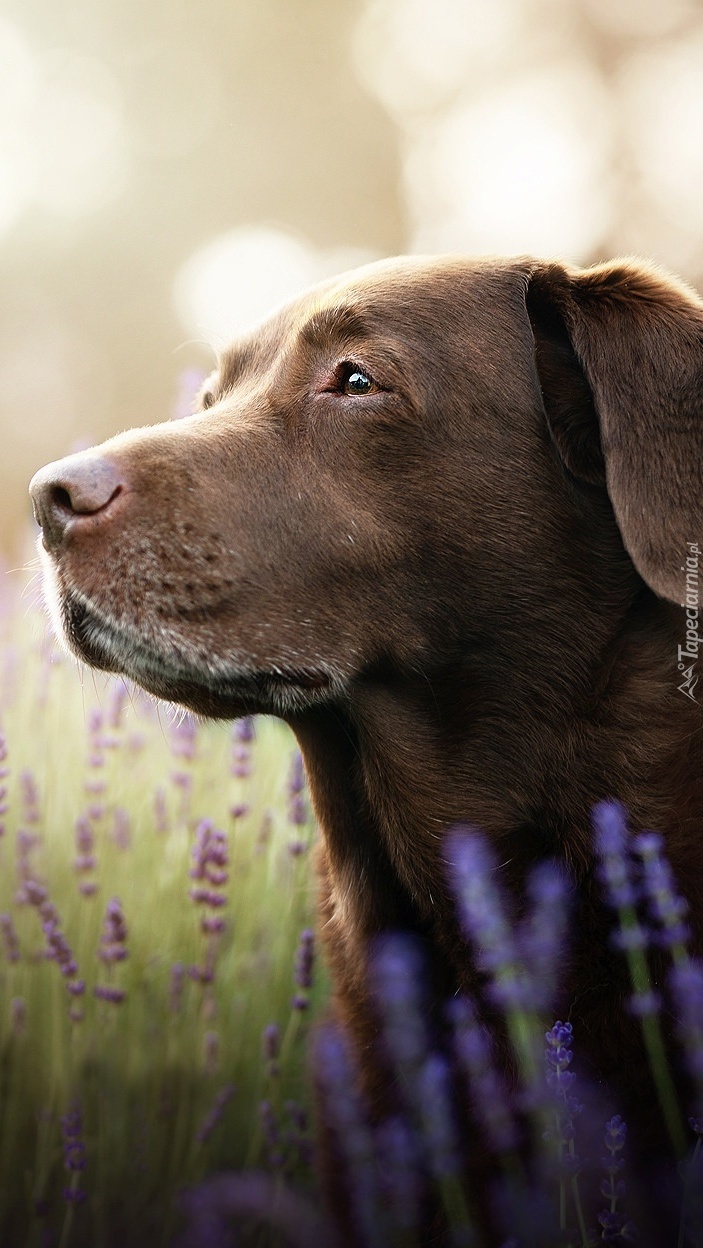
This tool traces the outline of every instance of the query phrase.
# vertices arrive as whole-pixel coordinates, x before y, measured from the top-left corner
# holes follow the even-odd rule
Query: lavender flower
[[[24,769],[20,774],[21,815],[23,823],[31,827],[37,824],[40,820],[40,808],[38,787],[35,779],[30,770]]]
[[[364,1105],[357,1091],[358,1081],[346,1038],[339,1028],[329,1023],[316,1033],[314,1049],[314,1072],[323,1108],[324,1118],[337,1150],[356,1242],[360,1248],[387,1248],[387,1241],[379,1212],[379,1200],[373,1142]]]
[[[46,940],[46,946],[45,953],[46,957],[56,962],[64,976],[68,979],[74,979],[77,973],[78,967],[70,947],[56,920],[52,919],[42,924]]]
[[[70,1185],[64,1189],[63,1194],[67,1203],[74,1205],[81,1203],[86,1197],[86,1193],[79,1185],[79,1175],[86,1167],[85,1148],[82,1135],[83,1131],[82,1116],[79,1103],[75,1101],[71,1108],[61,1119],[61,1128],[63,1140],[64,1160],[64,1167],[71,1177]]]
[[[620,1116],[616,1114],[606,1125],[604,1140],[607,1156],[601,1160],[606,1176],[601,1182],[600,1193],[609,1202],[608,1207],[599,1212],[598,1219],[601,1230],[601,1242],[619,1245],[637,1244],[639,1238],[635,1226],[618,1206],[623,1200],[626,1190],[624,1181],[620,1176],[624,1167],[623,1152],[626,1144],[627,1130],[626,1124]]]
[[[35,909],[42,922],[42,928],[45,940],[44,955],[47,959],[56,962],[65,980],[69,996],[73,998],[84,994],[85,988],[83,981],[78,978],[78,966],[68,941],[61,928],[59,915],[49,896],[46,888],[33,879],[27,879],[24,884],[23,899]],[[69,1017],[76,1022],[81,1020],[82,1014],[73,1004],[69,1009]]]
[[[428,1041],[424,1021],[423,1003],[424,965],[419,946],[413,938],[398,932],[378,938],[371,951],[368,976],[382,1025],[382,1035],[385,1047],[404,1084],[412,1096],[420,1068],[428,1050]]]
[[[41,841],[38,834],[21,828],[16,835],[16,867],[19,884],[15,897],[16,903],[20,905],[33,904],[29,895],[29,885],[35,881],[35,875],[31,857]]]
[[[127,936],[127,928],[120,900],[113,897],[107,905],[98,954],[99,959],[109,965],[117,962],[124,961],[128,956],[128,950],[126,946]]]
[[[11,963],[15,963],[19,961],[20,957],[20,950],[19,941],[12,917],[7,911],[0,915],[0,932],[3,938],[7,960]]]
[[[571,1093],[576,1076],[569,1068],[573,1057],[572,1043],[573,1039],[573,1029],[570,1023],[557,1022],[545,1035],[547,1045],[545,1050],[546,1084],[552,1093],[555,1110],[555,1125],[550,1137],[556,1147],[558,1165],[571,1175],[577,1173],[581,1163],[574,1147],[575,1132],[574,1119],[584,1108]]]
[[[570,1188],[573,1204],[583,1244],[588,1242],[578,1182],[578,1174],[581,1167],[581,1160],[575,1149],[575,1118],[583,1111],[583,1106],[572,1093],[576,1075],[569,1069],[573,1056],[572,1046],[573,1030],[571,1024],[558,1021],[545,1035],[546,1042],[545,1057],[547,1089],[551,1095],[552,1125],[544,1134],[547,1141],[553,1143],[555,1167],[559,1183],[559,1227],[563,1232],[567,1227],[567,1181]]]
[[[97,863],[94,851],[95,845],[94,831],[91,820],[85,815],[78,817],[75,824],[75,833],[77,853],[73,863],[74,871],[81,877],[86,877],[95,871]],[[98,885],[96,880],[88,878],[80,878],[79,889],[82,895],[87,896],[93,895],[97,891]]]
[[[107,905],[97,956],[107,967],[108,977],[112,976],[114,966],[128,957],[127,940],[128,933],[121,904],[118,898],[113,898]],[[95,997],[113,1005],[121,1004],[126,998],[126,991],[111,982],[106,985],[95,986],[93,992]]]
[[[540,1091],[540,1024],[536,1011],[549,987],[553,975],[544,976],[544,931],[550,920],[532,920],[523,929],[523,944],[537,964],[541,958],[540,972],[543,982],[536,987],[531,970],[522,959],[517,936],[510,924],[504,898],[498,883],[498,863],[486,840],[474,831],[460,826],[450,831],[444,845],[449,882],[455,897],[461,930],[472,948],[476,968],[488,975],[487,996],[504,1014],[510,1039],[526,1085],[526,1093],[536,1102]],[[545,876],[545,891],[547,878],[551,889],[555,876]]]
[[[274,1171],[282,1169],[284,1161],[284,1153],[281,1133],[276,1112],[270,1101],[262,1100],[259,1106],[259,1116],[267,1153],[268,1164]]]
[[[93,994],[95,998],[112,1005],[118,1005],[123,1003],[126,998],[126,990],[113,985],[96,985],[93,989]]]
[[[423,1205],[426,1195],[427,1180],[423,1167],[419,1135],[401,1115],[382,1121],[375,1132],[376,1163],[381,1196],[386,1209],[390,1234],[397,1230],[399,1241],[414,1243],[419,1236]]]
[[[203,881],[213,890],[220,890],[228,882],[228,855],[226,834],[215,827],[211,820],[203,819],[196,828],[196,838],[192,853],[193,865],[189,874],[192,879]]]
[[[451,1243],[457,1247],[471,1242],[472,1230],[461,1182],[461,1154],[452,1105],[452,1096],[448,1062],[438,1054],[430,1053],[423,1063],[418,1080],[418,1099],[424,1144],[428,1166],[436,1181],[450,1228]]]
[[[84,791],[94,799],[101,799],[104,795],[107,788],[103,772],[105,761],[103,734],[103,714],[101,710],[94,708],[89,712],[88,723],[89,745],[88,766],[89,770],[84,785]],[[91,817],[100,818],[104,812],[104,806],[101,801],[96,801],[90,809]]]
[[[466,998],[455,998],[449,1008],[449,1019],[453,1027],[455,1052],[460,1069],[466,1073],[474,1109],[481,1127],[490,1146],[501,1157],[515,1150],[518,1144],[518,1133],[508,1088],[494,1061],[490,1034],[477,1017],[473,1004]]]
[[[252,766],[252,744],[255,735],[253,718],[246,717],[235,721],[232,727],[232,760],[230,770],[232,776],[242,779],[246,778],[251,774]]]
[[[287,1100],[284,1104],[284,1109],[287,1116],[287,1125],[282,1138],[287,1152],[290,1157],[306,1170],[310,1169],[313,1159],[313,1149],[310,1134],[310,1125],[308,1112],[304,1106],[294,1100]]]
[[[288,805],[288,820],[295,827],[301,827],[307,823],[307,808],[304,795],[305,789],[305,775],[302,757],[297,749],[292,756],[287,785]]]
[[[463,934],[474,950],[477,968],[491,976],[491,997],[496,1004],[506,1007],[523,1006],[524,992],[514,935],[506,915],[504,900],[496,883],[497,863],[484,838],[468,828],[455,828],[446,838],[445,847],[450,883],[457,901],[459,918]]]
[[[281,1039],[279,1026],[275,1023],[271,1023],[265,1027],[262,1036],[262,1041],[263,1055],[269,1077],[276,1077],[279,1072],[278,1061]]]
[[[671,1143],[678,1156],[683,1157],[686,1150],[685,1134],[665,1047],[659,1016],[661,1003],[659,994],[653,986],[646,954],[647,934],[639,922],[635,906],[640,898],[634,884],[625,809],[619,802],[610,801],[597,804],[593,811],[596,851],[599,858],[598,874],[604,886],[607,901],[617,914],[619,926],[612,943],[626,954],[634,993],[630,1003],[632,1012],[639,1017],[650,1068]],[[644,857],[653,853],[654,845],[651,841],[645,841]]]
[[[240,1174],[222,1174],[211,1177],[198,1187],[184,1194],[180,1202],[189,1225],[178,1242],[178,1248],[222,1248],[233,1241],[231,1230],[233,1221],[264,1221],[270,1225],[276,1239],[280,1238],[291,1248],[337,1248],[339,1240],[315,1206],[280,1182],[280,1176],[253,1171]],[[365,1248],[366,1241],[362,1241],[359,1248]]]
[[[192,850],[190,878],[198,882],[190,891],[191,900],[204,907],[206,912],[201,919],[201,929],[207,940],[203,966],[191,968],[191,975],[202,983],[212,983],[214,979],[215,965],[218,944],[225,929],[225,921],[215,913],[226,904],[227,898],[224,890],[229,878],[228,865],[229,859],[226,833],[215,827],[211,820],[203,819],[197,825],[195,842]]]
[[[227,1106],[234,1096],[235,1086],[232,1082],[227,1082],[218,1093],[211,1108],[203,1120],[195,1135],[196,1142],[200,1144],[206,1143],[221,1120]]]
[[[185,712],[180,719],[171,726],[171,745],[172,751],[179,765],[171,774],[171,780],[176,789],[180,791],[180,798],[176,820],[182,825],[187,825],[189,821],[191,796],[193,784],[193,767],[197,752],[197,722],[193,716]]]
[[[309,1003],[309,995],[313,981],[314,953],[314,932],[307,927],[301,934],[296,956],[294,978],[297,990],[291,1002],[294,1009],[301,1010],[307,1010]]]
[[[689,1071],[696,1085],[697,1094],[696,1115],[703,1115],[703,965],[699,959],[688,957],[673,964],[669,977],[669,983],[677,1013],[679,1037],[684,1048]]]
[[[626,1144],[627,1130],[626,1124],[620,1115],[615,1115],[606,1125],[604,1140],[605,1147],[608,1155],[603,1158],[602,1162],[606,1175],[600,1186],[600,1192],[610,1203],[610,1212],[614,1212],[617,1202],[625,1196],[625,1183],[619,1176],[624,1166],[624,1160],[622,1154]]]
[[[658,943],[663,947],[671,950],[674,956],[681,957],[691,932],[684,920],[688,911],[688,903],[678,894],[670,866],[663,852],[663,840],[659,834],[652,832],[643,832],[633,839],[632,847],[641,860],[642,893],[647,902],[651,917],[658,926]]]
[[[567,936],[571,888],[563,870],[555,863],[548,861],[536,865],[527,878],[526,889],[529,905],[527,914],[517,933],[518,952],[527,971],[530,988],[530,1004],[533,1009],[545,1012],[551,1010],[559,985],[559,975],[562,967]]]

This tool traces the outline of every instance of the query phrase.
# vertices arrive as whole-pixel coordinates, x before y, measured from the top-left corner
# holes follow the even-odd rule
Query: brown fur
[[[434,961],[438,995],[472,987],[472,972],[456,928],[442,857],[442,833],[457,820],[479,825],[498,845],[506,883],[519,899],[526,870],[545,855],[558,858],[571,875],[576,901],[575,941],[560,1010],[575,1023],[576,1044],[602,1076],[618,1078],[622,1113],[647,1117],[653,1100],[633,1027],[619,1003],[626,989],[593,876],[590,813],[594,801],[613,795],[628,805],[634,827],[660,828],[677,875],[691,902],[698,946],[703,912],[703,732],[701,704],[678,691],[677,648],[685,638],[682,566],[688,543],[703,543],[703,305],[686,287],[642,265],[622,261],[583,271],[551,263],[421,258],[373,265],[308,293],[224,354],[193,418],[133,431],[41,470],[32,486],[57,613],[73,650],[95,665],[125,672],[158,695],[216,717],[262,712],[282,715],[299,738],[323,835],[321,858],[323,928],[341,1010],[356,1035],[370,1086],[381,1092],[373,1051],[375,1024],[364,981],[368,941],[383,930],[400,926],[423,934]],[[379,387],[363,397],[340,392],[340,365],[346,360],[372,376]]]

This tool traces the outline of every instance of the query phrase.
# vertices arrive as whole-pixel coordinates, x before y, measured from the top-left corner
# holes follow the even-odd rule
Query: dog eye
[[[370,393],[377,389],[376,384],[372,378],[355,366],[348,365],[344,368],[341,380],[341,389],[344,394],[351,396],[362,396]]]
[[[206,410],[214,405],[215,401],[215,396],[211,391],[207,391],[201,396],[200,405],[202,410]]]

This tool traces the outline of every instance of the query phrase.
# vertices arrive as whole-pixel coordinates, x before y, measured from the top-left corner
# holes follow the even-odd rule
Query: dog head
[[[321,701],[346,697],[355,680],[408,670],[435,672],[474,649],[502,664],[529,641],[538,656],[573,644],[574,620],[617,615],[644,584],[661,599],[684,603],[686,556],[703,538],[703,305],[683,284],[628,261],[579,270],[529,260],[469,262],[460,258],[407,258],[366,267],[312,290],[224,352],[189,419],[132,430],[40,470],[31,486],[54,615],[71,649],[94,666],[126,673],[153,693],[210,715],[229,716],[256,711],[288,715]]]

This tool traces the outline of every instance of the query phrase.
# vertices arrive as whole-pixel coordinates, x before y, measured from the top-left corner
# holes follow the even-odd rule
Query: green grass
[[[49,641],[41,614],[11,601],[0,622],[0,726],[6,745],[7,812],[0,847],[0,912],[12,916],[21,955],[14,963],[0,941],[0,1244],[20,1248],[52,1242],[61,1248],[167,1244],[177,1227],[177,1192],[215,1171],[269,1163],[258,1107],[267,1098],[285,1132],[288,1101],[305,1102],[305,1036],[327,989],[318,967],[309,1010],[292,1010],[295,953],[301,929],[314,923],[314,878],[310,850],[316,834],[312,818],[296,827],[288,819],[287,779],[295,744],[283,726],[272,720],[257,719],[249,777],[232,776],[233,743],[230,725],[195,724],[193,758],[179,755],[178,713],[137,694],[120,700],[120,683],[79,669]],[[178,1009],[173,1005],[172,968],[202,965],[208,940],[199,927],[204,908],[191,901],[191,853],[198,823],[206,817],[227,834],[229,859],[224,932],[216,941],[214,982],[208,986],[185,975]],[[46,958],[41,918],[35,906],[20,902],[18,839],[24,831],[38,838],[28,857],[32,877],[46,887],[87,989],[82,997],[70,997],[59,964]],[[128,959],[108,968],[97,957],[106,904],[119,897],[128,927]],[[61,1119],[77,1100],[82,1110],[85,1170],[71,1173],[64,1166]],[[76,819],[90,810],[96,868],[77,873]],[[262,1055],[262,1031],[275,1022],[285,1039],[278,1071]],[[235,1091],[205,1143],[195,1137],[219,1094],[232,1083]],[[274,1166],[304,1182],[306,1173],[293,1139]],[[127,991],[122,1005],[95,999],[93,987],[108,982]],[[29,772],[38,792],[37,810],[29,808],[21,773]],[[86,1191],[86,1199],[74,1208],[62,1193],[74,1183]],[[94,895],[81,894],[81,881],[95,882]],[[105,722],[97,734],[90,728],[100,711]],[[231,808],[244,804],[248,813],[235,818]],[[71,1007],[84,1017],[72,1022]]]

